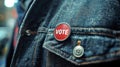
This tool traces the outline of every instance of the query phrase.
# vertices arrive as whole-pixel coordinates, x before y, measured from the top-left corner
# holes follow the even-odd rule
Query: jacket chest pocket
[[[115,36],[120,33],[117,33],[119,32],[113,30],[102,28],[85,28],[75,27],[71,27],[71,33],[69,37],[65,40],[61,41],[56,40],[55,35],[54,37],[54,32],[55,28],[52,28],[48,29],[48,31],[46,35],[45,41],[44,42],[43,47],[54,54],[59,56],[60,57],[61,57],[66,60],[76,65],[81,65],[95,63],[108,61],[112,60],[116,60],[115,59],[120,57],[120,39]],[[78,44],[80,40],[80,42],[82,43]]]

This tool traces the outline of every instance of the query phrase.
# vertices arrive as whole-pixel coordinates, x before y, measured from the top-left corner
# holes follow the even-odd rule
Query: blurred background
[[[16,10],[15,5],[17,4],[18,0],[0,0],[0,67],[6,67],[7,56],[10,50],[12,44],[13,46],[13,43],[11,43],[13,38],[13,36],[15,25],[16,24],[18,15]]]

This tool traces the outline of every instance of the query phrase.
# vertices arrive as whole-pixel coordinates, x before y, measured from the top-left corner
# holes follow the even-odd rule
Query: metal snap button
[[[76,46],[73,50],[73,54],[74,56],[79,58],[79,57],[83,56],[84,52],[84,48],[81,46]]]
[[[78,41],[77,44],[78,44],[73,50],[73,55],[78,58],[82,57],[84,53],[84,49],[81,45],[80,47],[81,41]]]
[[[25,31],[27,36],[34,35],[38,33],[35,31],[27,30]]]
[[[31,35],[30,30],[26,30],[27,36],[30,36]]]

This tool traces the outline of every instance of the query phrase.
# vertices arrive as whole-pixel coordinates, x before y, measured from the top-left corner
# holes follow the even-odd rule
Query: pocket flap
[[[54,38],[53,31],[55,29],[49,29],[45,39],[45,41],[43,45],[44,48],[53,53],[76,65],[81,65],[95,63],[108,61],[118,59],[120,56],[120,39],[116,37],[113,36],[117,34],[117,32],[112,30],[100,28],[76,28],[72,27],[71,34],[67,40],[63,41],[58,41]],[[84,53],[82,57],[75,57],[73,53],[74,48],[77,46],[77,42],[80,40],[81,41],[81,45],[84,49]]]

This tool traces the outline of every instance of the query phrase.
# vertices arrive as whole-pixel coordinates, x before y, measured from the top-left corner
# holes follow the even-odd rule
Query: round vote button
[[[69,36],[71,32],[71,29],[69,24],[65,23],[60,23],[62,24],[57,25],[54,31],[54,35],[55,39],[59,41],[63,41],[67,39]]]

